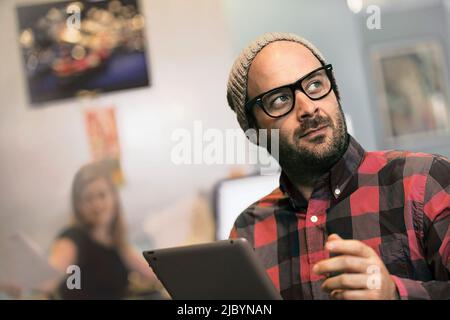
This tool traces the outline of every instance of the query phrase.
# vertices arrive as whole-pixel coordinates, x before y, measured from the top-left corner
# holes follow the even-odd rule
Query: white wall
[[[130,225],[138,225],[142,218],[185,194],[201,188],[207,188],[226,173],[226,166],[175,166],[170,161],[170,151],[173,144],[169,136],[174,128],[192,128],[192,122],[197,119],[202,120],[205,128],[238,128],[234,115],[228,108],[226,102],[226,81],[232,61],[232,51],[221,2],[206,0],[153,0],[141,2],[141,7],[147,19],[148,52],[152,87],[106,94],[90,101],[70,100],[51,103],[47,106],[37,108],[29,106],[19,46],[17,40],[18,31],[15,8],[17,4],[31,3],[26,1],[2,0],[0,4],[0,62],[2,60],[0,81],[0,237],[19,228],[24,231],[46,249],[60,228],[70,219],[69,194],[71,181],[76,170],[90,159],[82,112],[85,107],[113,105],[117,107],[117,119],[126,183],[122,190],[122,197]]]

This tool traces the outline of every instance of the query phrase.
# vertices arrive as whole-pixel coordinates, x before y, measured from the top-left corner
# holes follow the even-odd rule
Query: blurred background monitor
[[[270,193],[279,186],[279,174],[274,174],[270,175],[255,175],[234,179],[229,179],[219,182],[215,191],[215,204],[216,226],[216,236],[217,240],[221,240],[228,239],[230,232],[236,218],[242,212],[249,206],[264,196]]]

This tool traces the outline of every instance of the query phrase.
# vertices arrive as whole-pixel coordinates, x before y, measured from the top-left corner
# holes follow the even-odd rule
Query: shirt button
[[[342,192],[341,191],[339,188],[336,188],[334,192],[336,194],[334,195],[338,195]]]
[[[316,215],[312,215],[314,216],[311,216],[310,220],[312,221],[310,222],[316,223],[318,221],[318,217]]]

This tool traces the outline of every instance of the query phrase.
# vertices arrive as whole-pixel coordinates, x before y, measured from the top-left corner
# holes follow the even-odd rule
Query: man
[[[235,112],[242,129],[279,129],[279,162],[282,169],[279,188],[252,205],[239,215],[229,237],[244,237],[252,244],[272,281],[285,299],[450,299],[450,184],[450,165],[447,159],[438,155],[396,151],[367,152],[348,133],[332,68],[313,45],[297,35],[282,33],[268,33],[255,40],[243,51],[234,64],[230,74],[227,93],[228,103]]]

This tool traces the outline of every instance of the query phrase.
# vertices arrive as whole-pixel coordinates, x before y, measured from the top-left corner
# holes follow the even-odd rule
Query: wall
[[[387,140],[383,132],[385,123],[378,108],[381,98],[376,89],[374,66],[371,59],[373,52],[379,48],[395,48],[399,46],[409,46],[422,41],[436,41],[442,45],[444,62],[443,69],[444,75],[450,75],[449,55],[450,51],[449,32],[449,1],[442,1],[431,0],[427,1],[401,1],[393,2],[381,7],[381,29],[370,30],[364,27],[360,27],[360,44],[362,55],[367,57],[362,67],[367,75],[365,83],[369,89],[370,104],[374,107],[372,113],[374,123],[378,123],[374,132],[378,145],[385,148],[402,149],[440,154],[450,157],[450,134],[446,134],[430,136],[419,136],[399,142]],[[368,16],[363,12],[357,17],[359,26],[364,26]],[[450,92],[448,81],[446,91]]]
[[[152,82],[152,87],[106,94],[91,100],[69,100],[56,102],[37,108],[29,106],[17,36],[15,5],[34,2],[2,0],[0,4],[0,58],[2,62],[0,83],[0,237],[19,228],[47,249],[51,240],[62,226],[69,221],[69,194],[71,181],[76,170],[90,159],[82,112],[85,107],[115,105],[126,183],[121,191],[128,222],[135,230],[145,216],[183,196],[202,188],[208,188],[217,180],[225,175],[228,170],[227,166],[176,166],[170,161],[171,139],[172,129],[185,128],[192,130],[194,120],[202,120],[204,128],[238,128],[234,115],[226,104],[226,81],[232,61],[232,51],[221,3],[217,1],[203,0],[154,0],[141,2],[141,8],[147,18],[148,55]]]

